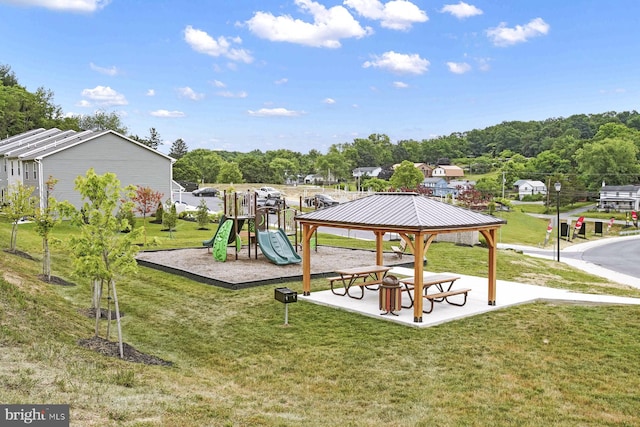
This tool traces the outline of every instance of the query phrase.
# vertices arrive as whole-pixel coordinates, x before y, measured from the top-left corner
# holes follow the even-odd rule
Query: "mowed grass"
[[[19,226],[18,247],[38,259],[31,261],[0,251],[0,401],[4,403],[70,403],[73,426],[383,426],[482,425],[513,426],[638,425],[640,374],[640,307],[557,304],[528,304],[420,330],[302,302],[289,306],[289,327],[283,325],[284,307],[273,299],[274,285],[234,291],[213,287],[149,269],[118,280],[125,341],[142,351],[173,362],[173,367],[146,366],[108,358],[77,346],[77,339],[93,336],[93,322],[78,312],[89,306],[90,294],[87,279],[70,277],[71,263],[63,246],[54,248],[53,274],[76,282],[74,287],[51,286],[39,281],[41,241],[29,224]],[[498,278],[591,292],[640,297],[640,292],[547,260],[530,258],[513,251],[499,251]],[[487,250],[481,247],[468,248],[447,243],[434,243],[429,250],[429,269],[486,276]],[[197,230],[197,224],[181,222],[172,239],[156,225],[148,225],[149,237],[158,237],[162,248],[198,246],[216,230]],[[547,222],[531,223],[526,215],[507,213],[501,241],[543,240]],[[319,235],[319,243],[371,249],[370,242]],[[0,219],[0,242],[7,247],[11,225]],[[63,241],[74,229],[64,224],[54,233]],[[313,280],[312,290],[327,288],[323,280]],[[286,285],[301,293],[301,282]]]

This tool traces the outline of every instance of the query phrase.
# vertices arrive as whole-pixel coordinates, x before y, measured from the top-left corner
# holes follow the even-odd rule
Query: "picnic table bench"
[[[364,289],[376,290],[379,288],[372,289],[368,286],[380,285],[384,276],[392,267],[377,265],[370,265],[372,266],[357,267],[336,271],[337,276],[327,278],[330,283],[331,290],[333,294],[342,296],[346,295],[355,299],[362,299],[364,296]],[[351,295],[349,291],[352,286],[357,286],[361,288],[361,293],[360,297]],[[334,282],[340,282],[344,288],[344,292],[338,292],[335,288]],[[362,278],[361,282],[357,281]]]
[[[468,288],[460,289],[452,289],[454,282],[461,277],[448,273],[440,273],[438,274],[428,275],[423,277],[423,287],[424,293],[422,297],[430,302],[429,310],[422,309],[424,313],[432,313],[434,306],[434,302],[446,302],[452,305],[461,306],[466,304],[468,292],[472,290]],[[410,306],[401,306],[404,308],[409,308],[413,306],[414,300],[410,293],[414,289],[415,281],[414,277],[398,279],[403,286],[402,292],[407,292],[411,302]],[[452,302],[448,298],[455,295],[464,295],[464,299],[462,303]],[[431,286],[435,286],[439,292],[429,294],[427,291]],[[448,284],[445,289],[447,282]]]

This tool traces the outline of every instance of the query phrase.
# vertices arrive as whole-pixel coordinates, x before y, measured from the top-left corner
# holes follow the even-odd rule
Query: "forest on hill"
[[[332,145],[325,154],[315,150],[304,153],[284,149],[244,152],[201,149],[189,150],[187,141],[180,139],[174,141],[168,154],[177,159],[174,168],[174,179],[209,183],[248,182],[283,183],[316,173],[326,182],[348,181],[352,179],[352,170],[359,167],[379,166],[386,170],[380,178],[389,178],[392,165],[406,161],[431,164],[446,163],[457,164],[473,175],[485,175],[478,180],[477,188],[498,196],[503,185],[510,187],[517,179],[534,179],[548,183],[560,181],[576,198],[588,191],[596,191],[602,184],[621,185],[638,183],[640,147],[640,115],[637,111],[579,114],[536,121],[507,121],[482,129],[474,129],[426,139],[391,141],[386,134],[372,134],[368,137]],[[150,127],[148,138],[131,135],[116,112],[99,111],[90,116],[67,116],[54,102],[54,92],[41,87],[32,93],[22,86],[9,65],[0,65],[0,134],[4,138],[38,128],[52,128],[80,130],[96,130],[111,129],[153,148],[158,149],[161,138],[155,127]]]

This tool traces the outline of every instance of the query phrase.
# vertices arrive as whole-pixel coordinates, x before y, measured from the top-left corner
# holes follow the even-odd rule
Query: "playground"
[[[295,220],[300,210],[287,206],[283,198],[281,203],[264,203],[252,192],[226,192],[222,195],[223,205],[223,216],[217,229],[210,239],[194,243],[195,248],[169,250],[145,251],[138,254],[137,259],[141,265],[176,274],[204,283],[231,289],[240,289],[255,286],[302,280],[301,249],[299,238],[300,231]],[[354,267],[369,264],[375,259],[375,251],[337,248],[313,244],[312,248],[314,261],[311,271],[311,278],[332,276],[338,267]],[[409,265],[413,264],[413,256],[407,255],[401,258],[394,253],[384,254],[384,264],[390,266]]]

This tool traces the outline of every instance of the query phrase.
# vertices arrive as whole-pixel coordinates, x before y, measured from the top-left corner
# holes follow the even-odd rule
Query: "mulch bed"
[[[35,260],[36,259],[29,254],[25,252],[18,250],[14,250],[4,249],[4,252],[15,255],[21,257],[25,259],[31,260]]]
[[[79,339],[78,344],[83,347],[94,351],[106,356],[120,358],[119,345],[117,341],[109,341],[103,338],[94,336],[94,337],[87,339]],[[172,362],[166,361],[157,357],[140,352],[130,345],[126,343],[123,343],[123,360],[136,363],[140,363],[148,365],[173,366]]]
[[[76,286],[76,284],[71,282],[69,282],[59,277],[55,276],[50,276],[50,278],[44,275],[41,274],[36,277],[42,281],[49,284],[61,286]]]

